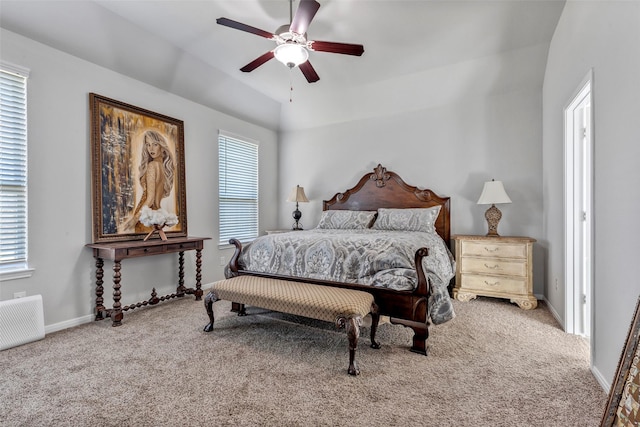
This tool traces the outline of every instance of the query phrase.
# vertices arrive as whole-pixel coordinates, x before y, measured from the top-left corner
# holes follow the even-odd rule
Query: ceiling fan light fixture
[[[285,43],[277,46],[273,51],[275,58],[289,68],[294,68],[307,61],[309,56],[307,49],[302,45],[294,43]]]

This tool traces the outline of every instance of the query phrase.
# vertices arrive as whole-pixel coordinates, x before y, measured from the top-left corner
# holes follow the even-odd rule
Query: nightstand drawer
[[[500,293],[519,294],[526,295],[528,292],[526,278],[519,279],[494,276],[486,276],[469,274],[461,275],[462,285],[465,289]]]
[[[503,243],[484,241],[461,241],[461,257],[470,256],[512,258],[517,258],[526,259],[527,255],[527,246],[522,244],[512,243]]]
[[[460,261],[461,265],[460,267],[462,273],[492,274],[525,277],[527,276],[527,265],[524,260],[520,261],[515,260],[513,261],[503,259],[491,258],[475,258],[463,257]]]

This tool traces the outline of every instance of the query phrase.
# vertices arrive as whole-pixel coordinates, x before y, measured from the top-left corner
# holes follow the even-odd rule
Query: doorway
[[[565,327],[566,331],[590,339],[592,326],[593,248],[593,132],[592,71],[590,71],[578,88],[565,110],[565,274]]]

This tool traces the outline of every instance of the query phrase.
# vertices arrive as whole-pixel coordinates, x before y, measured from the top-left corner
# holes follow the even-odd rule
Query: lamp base
[[[294,217],[295,222],[292,228],[292,230],[298,231],[303,229],[302,225],[299,221],[301,218],[302,214],[300,210],[298,208],[298,203],[296,203],[296,209],[292,214],[293,219]]]
[[[487,221],[488,225],[488,231],[487,236],[499,236],[497,230],[498,224],[502,216],[501,212],[493,203],[490,208],[489,207],[485,213],[485,217]]]

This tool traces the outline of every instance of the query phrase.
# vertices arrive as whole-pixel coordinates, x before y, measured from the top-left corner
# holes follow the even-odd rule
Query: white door
[[[592,131],[593,127],[592,112],[592,76],[590,72],[565,111],[565,179],[566,251],[566,317],[565,321],[567,332],[578,334],[589,338],[591,333],[591,303],[593,272],[592,232],[593,228],[593,203],[592,190],[593,154]]]

